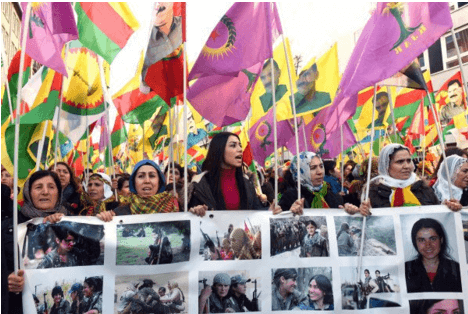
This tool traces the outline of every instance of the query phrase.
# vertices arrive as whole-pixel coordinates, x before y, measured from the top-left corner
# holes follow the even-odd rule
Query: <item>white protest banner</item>
[[[312,310],[320,307],[335,313],[349,313],[352,309],[364,313],[429,313],[433,309],[458,309],[461,314],[468,301],[467,259],[468,245],[468,211],[453,213],[444,206],[414,207],[374,209],[367,221],[361,270],[358,274],[358,255],[362,232],[362,216],[349,216],[341,210],[305,210],[303,216],[274,215],[265,211],[209,212],[202,218],[186,213],[121,216],[115,217],[111,223],[103,223],[96,218],[67,217],[55,225],[45,225],[39,220],[20,225],[20,243],[22,267],[26,274],[26,285],[23,295],[24,313],[36,313],[52,312],[52,308],[75,308],[79,302],[84,310],[95,310],[100,313],[206,313],[255,311],[259,312]],[[37,299],[37,305],[33,300],[33,293]]]

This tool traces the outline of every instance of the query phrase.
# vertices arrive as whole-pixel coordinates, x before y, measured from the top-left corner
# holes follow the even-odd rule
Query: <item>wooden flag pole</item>
[[[173,125],[172,120],[173,122],[172,115],[172,111],[170,107],[169,109],[169,119],[170,139],[170,154],[169,158],[170,158],[168,165],[171,165],[173,173],[173,178],[175,178],[175,173],[174,156],[173,137]],[[174,181],[173,179],[173,191],[177,190],[176,189],[175,179]]]
[[[29,24],[31,9],[31,2],[28,2],[25,14],[25,24],[26,29],[23,29],[23,35],[21,41],[21,50],[19,74],[18,80],[17,101],[16,108],[15,133],[14,162],[14,177],[13,192],[14,196],[13,205],[13,234],[14,242],[13,246],[14,250],[14,269],[15,273],[18,273],[19,266],[18,263],[19,256],[18,249],[18,209],[17,211],[18,203],[18,175],[19,141],[20,117],[21,93],[23,82],[23,71],[27,39],[27,35],[29,30]]]
[[[188,61],[186,47],[186,43],[184,40],[183,47],[183,51],[184,55],[183,62],[183,95],[184,117],[184,128],[183,132],[184,136],[184,212],[188,212],[188,162],[187,158],[188,142],[187,144],[188,138],[187,126],[188,114],[188,106],[186,98],[187,96],[187,63]]]

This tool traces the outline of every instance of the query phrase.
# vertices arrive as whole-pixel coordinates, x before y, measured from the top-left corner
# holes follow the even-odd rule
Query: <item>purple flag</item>
[[[271,108],[266,115],[256,122],[255,125],[250,128],[249,133],[250,143],[254,159],[263,165],[265,160],[274,150],[273,108]],[[277,132],[278,148],[285,146],[288,141],[292,138],[294,138],[294,132],[288,120],[277,121]]]
[[[26,48],[25,52],[32,58],[42,64],[66,76],[67,72],[61,55],[64,44],[72,40],[78,39],[78,32],[71,5],[69,2],[31,2],[31,13],[28,30]],[[25,12],[27,7],[27,3],[21,2],[23,12]],[[26,14],[23,14],[22,29],[22,33],[25,29],[24,21]]]
[[[109,138],[106,120],[106,115],[103,115],[96,123],[96,127],[100,127],[100,131],[99,152],[102,153],[108,148],[109,140]]]
[[[272,48],[274,41],[282,32],[281,26],[276,7],[276,5],[266,2],[236,2],[221,19],[210,35],[191,71],[188,78],[189,81],[205,76],[222,75],[237,76],[240,71],[247,69],[260,62],[264,62],[267,58],[271,58],[273,53]]]
[[[324,108],[309,124],[298,126],[299,142],[299,152],[308,151],[314,152],[321,155],[322,158],[330,159],[335,157],[341,153],[341,133],[340,128],[329,134],[326,132],[325,125],[325,119],[328,115],[328,108]],[[355,137],[347,122],[343,126],[343,150],[347,149],[356,143]],[[294,136],[285,145],[292,154],[296,154],[296,144]],[[303,135],[304,129],[305,127],[306,143],[304,143],[304,137]],[[294,128],[293,123],[290,119],[293,130]]]
[[[411,62],[430,46],[448,30],[452,27],[452,22],[448,2],[418,3],[414,2],[408,3],[383,2],[377,4],[377,8],[364,28],[354,49],[342,78],[340,85],[339,92],[330,108],[326,126],[328,133],[339,130],[339,126],[345,123],[355,112],[357,104],[357,95],[359,91],[380,81],[392,76]]]

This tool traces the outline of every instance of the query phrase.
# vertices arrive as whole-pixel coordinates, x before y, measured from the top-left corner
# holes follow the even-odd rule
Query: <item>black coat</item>
[[[468,206],[468,190],[466,189],[464,190],[463,191],[462,196],[460,200],[461,205],[464,206]]]
[[[434,281],[431,284],[425,268],[420,258],[405,263],[405,273],[408,293],[417,292],[462,292],[459,263],[442,257],[441,256]]]
[[[392,192],[392,188],[388,186],[381,183],[375,184],[371,183],[369,191],[369,195],[372,208],[378,208],[391,207],[390,200],[390,196]],[[411,186],[411,191],[419,201],[423,205],[436,205],[440,204],[440,203],[432,188],[428,186],[420,179]]]
[[[292,205],[297,199],[297,187],[289,187],[286,191],[281,197],[279,204],[283,211],[289,211]],[[343,199],[341,195],[337,195],[332,192],[329,184],[324,182],[324,184],[328,184],[327,193],[324,198],[330,208],[339,208],[339,205],[343,205]],[[304,208],[311,208],[311,204],[315,195],[306,188],[301,185],[301,197],[305,199],[304,204]]]

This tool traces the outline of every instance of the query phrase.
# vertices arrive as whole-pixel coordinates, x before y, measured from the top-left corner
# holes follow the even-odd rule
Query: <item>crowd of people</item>
[[[277,168],[280,175],[278,203],[274,202],[275,196],[273,190],[276,169],[258,169],[260,185],[257,190],[255,175],[244,170],[242,146],[239,137],[235,133],[221,132],[212,138],[206,158],[199,174],[191,173],[185,180],[183,168],[176,164],[174,172],[170,164],[162,171],[159,165],[151,160],[141,160],[135,166],[131,174],[119,174],[113,179],[103,173],[94,173],[90,170],[85,171],[80,181],[67,163],[59,162],[45,170],[40,170],[31,175],[24,185],[22,192],[24,202],[18,214],[19,224],[37,216],[43,218],[43,222],[55,223],[65,216],[96,216],[106,222],[111,221],[114,216],[125,215],[167,213],[183,211],[185,200],[191,213],[203,217],[209,210],[269,210],[274,214],[289,210],[296,215],[302,215],[304,208],[341,208],[349,214],[371,215],[371,208],[431,205],[443,204],[455,212],[468,204],[468,153],[461,149],[446,149],[447,160],[441,159],[436,171],[432,177],[415,173],[415,163],[408,148],[399,144],[389,144],[382,149],[379,156],[373,158],[369,188],[369,199],[366,199],[367,161],[359,165],[351,160],[345,164],[343,176],[334,162],[323,161],[319,155],[311,152],[304,152]],[[21,302],[15,292],[21,292],[24,285],[23,272],[13,273],[12,215],[13,211],[12,192],[13,185],[11,175],[2,166],[2,257],[2,284],[10,294],[5,305],[16,309]],[[309,241],[315,243],[320,234],[308,230]],[[183,187],[188,184],[188,200],[184,199]],[[301,199],[298,199],[298,180],[301,188]]]

